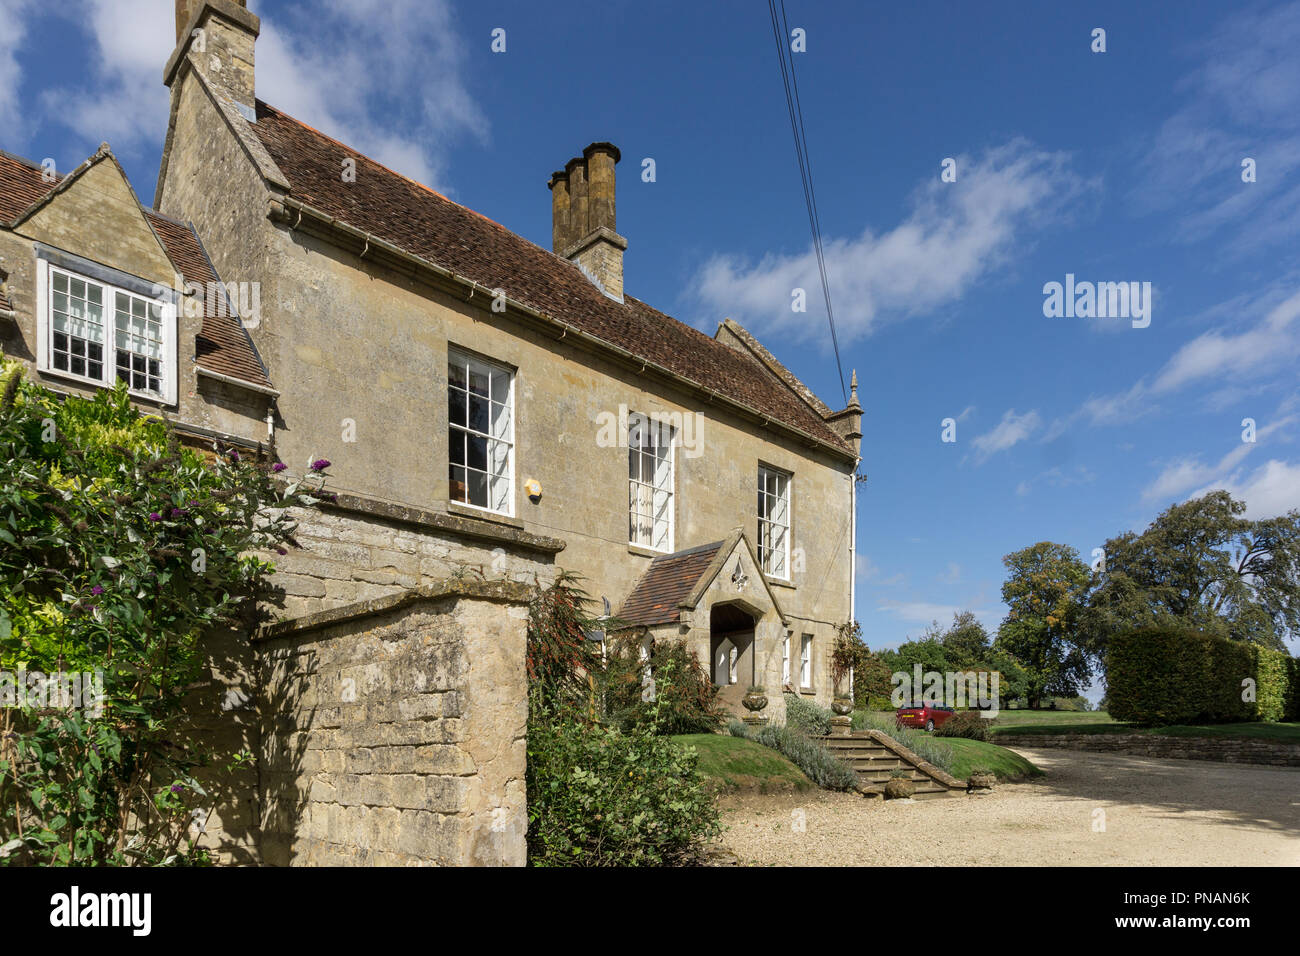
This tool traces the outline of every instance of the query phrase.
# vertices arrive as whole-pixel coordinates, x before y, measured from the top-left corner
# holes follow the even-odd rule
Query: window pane
[[[499,478],[510,478],[510,447],[507,443],[498,441],[489,441],[488,448],[489,465],[488,470],[490,474]]]
[[[448,388],[449,423],[465,426],[467,419],[467,396],[465,392],[454,388]]]
[[[487,397],[489,393],[489,372],[477,363],[471,363],[469,367],[469,390],[476,395]]]
[[[68,290],[68,279],[66,275],[58,272],[54,272],[52,280],[53,287],[55,291],[66,293]]]
[[[449,497],[453,500],[464,502],[467,500],[467,488],[465,476],[465,468],[452,465],[449,469]]]
[[[510,490],[510,481],[506,478],[497,477],[490,479],[491,501],[490,507],[498,511],[507,511],[509,506],[508,498]]]
[[[490,434],[496,438],[508,440],[511,436],[511,420],[510,409],[508,405],[499,404],[494,401],[490,406],[491,421],[490,428]]]
[[[469,417],[468,424],[469,428],[475,431],[486,433],[488,426],[488,401],[474,394],[469,395]]]
[[[490,375],[491,381],[491,397],[494,402],[508,403],[510,396],[510,383],[512,377],[510,373],[502,370],[493,370]]]
[[[467,376],[465,364],[461,361],[454,358],[449,360],[449,385],[459,388],[463,390],[467,388]]]
[[[487,439],[470,433],[466,439],[467,444],[466,453],[467,458],[466,463],[470,468],[486,471],[487,467]]]
[[[469,503],[482,507],[488,507],[487,484],[487,477],[483,472],[467,471],[468,483],[468,497]]]

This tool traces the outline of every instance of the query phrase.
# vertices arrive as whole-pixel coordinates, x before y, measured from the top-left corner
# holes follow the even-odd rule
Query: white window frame
[[[627,438],[629,474],[629,543],[634,546],[665,553],[673,552],[675,500],[675,455],[677,436],[675,429],[669,424],[642,413],[631,412],[628,417]],[[641,469],[648,449],[651,461],[656,462],[655,473],[650,484],[643,480],[644,473]],[[660,444],[634,444],[634,437],[638,435],[638,428],[646,438],[668,436],[666,447]],[[655,501],[657,495],[666,495],[663,521],[655,518]],[[645,518],[649,523],[648,540],[642,540],[642,523],[637,518]],[[643,513],[639,507],[647,494],[650,500],[649,513]],[[633,477],[633,464],[638,466],[637,476]],[[665,455],[656,454],[659,449],[665,450]]]
[[[782,686],[790,684],[791,680],[791,635],[787,633],[783,640],[782,649]]]
[[[512,518],[515,511],[515,417],[516,369],[456,348],[449,348],[447,363],[447,435],[448,499],[458,506]],[[488,431],[484,432],[472,427],[469,418],[470,396],[474,394],[468,378],[476,371],[487,374],[489,383],[488,402]],[[481,472],[485,475],[488,492],[487,505],[478,505],[468,500],[470,493],[468,478],[470,471]],[[468,446],[469,437],[483,438],[485,442],[485,469],[470,468]],[[466,418],[463,423],[452,420],[452,389],[463,392],[466,396]],[[493,405],[506,408],[507,426],[501,435],[490,434]],[[451,471],[460,467],[466,476],[465,501],[453,496]],[[451,368],[455,362],[466,367],[466,383],[463,389],[452,383]],[[497,401],[494,374],[507,376],[507,393],[504,401]],[[492,506],[493,485],[497,480],[505,483],[504,500],[499,508]],[[460,463],[454,462],[451,444],[458,433],[465,444],[465,452]],[[498,454],[505,460],[499,471],[492,464]]]
[[[800,683],[801,689],[812,689],[812,656],[813,634],[803,634],[801,638]]]
[[[175,302],[149,296],[114,283],[90,277],[74,268],[54,263],[46,259],[37,259],[37,369],[43,374],[97,387],[112,388],[117,380],[116,300],[118,295],[125,295],[157,308],[160,339],[160,386],[158,391],[132,388],[128,382],[128,393],[133,397],[166,405],[175,405],[177,401],[177,308]],[[56,272],[102,290],[101,309],[101,330],[102,368],[100,376],[95,377],[55,368],[53,358],[53,339],[54,333],[53,308],[54,301],[53,278]]]
[[[765,576],[787,581],[791,580],[790,555],[790,545],[792,518],[792,487],[793,477],[791,473],[760,464],[758,470],[757,519],[758,523],[757,546],[759,561]],[[784,507],[784,524],[779,519],[779,511],[774,517],[768,499],[774,500]],[[770,543],[774,535],[774,528],[780,530],[779,547],[773,548]]]

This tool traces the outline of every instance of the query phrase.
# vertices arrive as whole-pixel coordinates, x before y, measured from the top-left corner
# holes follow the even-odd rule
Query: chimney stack
[[[553,173],[548,184],[552,194],[553,228],[553,252],[574,262],[608,297],[623,302],[623,255],[628,242],[616,232],[615,166],[621,157],[618,148],[607,142],[597,142],[588,146],[581,157],[571,159],[563,170]]]
[[[171,88],[183,62],[199,70],[210,85],[226,98],[251,122],[255,119],[254,48],[260,29],[260,19],[246,9],[246,0],[175,0],[177,45],[165,68],[164,83]],[[194,35],[202,30],[199,39]]]

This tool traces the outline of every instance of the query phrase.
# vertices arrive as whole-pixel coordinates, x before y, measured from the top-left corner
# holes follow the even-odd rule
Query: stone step
[[[948,797],[964,792],[959,790],[951,790],[937,786],[924,788],[917,787],[911,799],[922,800]],[[869,785],[862,788],[867,792],[881,795],[883,799],[883,784],[879,785]]]

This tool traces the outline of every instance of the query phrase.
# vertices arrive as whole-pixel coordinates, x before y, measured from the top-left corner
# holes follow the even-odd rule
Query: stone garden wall
[[[1300,746],[1261,740],[1162,736],[1151,734],[997,734],[993,739],[1001,747],[1034,749],[1042,747],[1125,754],[1139,756],[1300,767]]]
[[[528,589],[520,583],[451,580],[265,627],[257,644],[261,715],[261,860],[268,865],[519,865],[525,863],[526,637]]]
[[[277,567],[271,582],[280,592],[278,614],[283,618],[292,618],[397,594],[477,568],[485,578],[532,584],[535,575],[545,584],[555,572],[555,557],[565,546],[563,541],[526,532],[508,522],[442,512],[430,512],[351,495],[339,495],[337,503],[296,512],[298,546],[281,555],[266,555]]]

